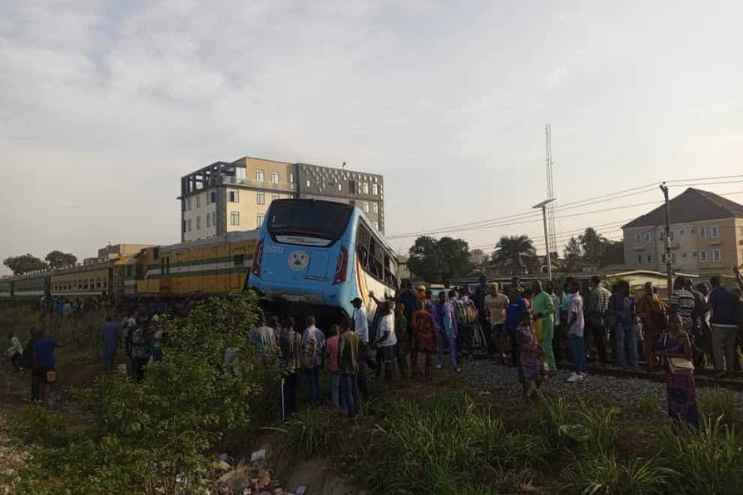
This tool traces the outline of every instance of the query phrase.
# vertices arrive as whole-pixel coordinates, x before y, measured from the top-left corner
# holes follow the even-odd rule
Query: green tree
[[[6,258],[2,263],[7,267],[16,275],[20,275],[34,271],[46,269],[49,266],[41,260],[30,254],[27,254],[19,256]]]
[[[55,269],[74,265],[77,261],[77,257],[70,253],[64,253],[58,250],[54,250],[46,255],[45,259],[49,266],[50,267]]]
[[[530,260],[536,256],[536,251],[532,240],[526,235],[518,236],[505,236],[500,239],[495,247],[495,251],[492,256],[494,262],[504,268],[510,269],[513,274],[521,274],[528,266]]]
[[[574,237],[571,237],[566,246],[564,251],[565,263],[565,269],[570,272],[575,272],[578,268],[583,255],[583,251],[580,243],[578,239]]]
[[[589,263],[595,265],[599,265],[606,252],[608,243],[607,239],[598,233],[593,228],[589,227],[585,231],[579,238],[579,240],[583,253],[584,260]]]
[[[426,281],[447,284],[454,278],[460,277],[468,274],[472,268],[468,244],[464,240],[445,237],[437,240],[427,236],[423,236],[416,239],[415,244],[410,248],[408,265],[412,273]]]

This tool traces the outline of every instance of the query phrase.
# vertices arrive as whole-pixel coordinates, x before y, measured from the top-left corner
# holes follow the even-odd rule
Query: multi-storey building
[[[384,200],[383,177],[379,175],[302,163],[290,163],[250,157],[244,157],[232,162],[217,162],[182,177],[180,201],[182,214],[181,231],[182,242],[208,238],[234,231],[256,229],[261,225],[271,202],[276,199],[299,197],[331,200],[353,204],[362,209],[375,227],[384,234]]]
[[[743,264],[743,206],[716,194],[698,189],[690,188],[670,201],[670,221],[671,259],[674,270],[689,273],[696,273],[708,275],[727,273],[731,266]],[[661,271],[665,271],[665,206],[661,206],[623,226],[625,265]]]

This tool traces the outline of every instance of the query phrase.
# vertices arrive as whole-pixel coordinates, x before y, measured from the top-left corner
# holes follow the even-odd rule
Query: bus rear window
[[[269,233],[280,242],[287,242],[294,243],[297,239],[286,239],[289,237],[323,239],[329,244],[339,239],[347,227],[352,210],[351,206],[346,204],[323,201],[289,199],[272,201],[267,224]]]

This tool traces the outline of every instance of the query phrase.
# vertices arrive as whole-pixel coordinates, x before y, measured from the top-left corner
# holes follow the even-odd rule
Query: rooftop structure
[[[295,198],[312,198],[343,202],[354,205],[362,209],[375,227],[384,233],[384,188],[382,176],[340,168],[327,167],[303,163],[291,163],[252,157],[244,157],[232,162],[216,162],[191,173],[181,178],[181,193],[180,198],[182,215],[181,230],[181,241],[190,241],[218,236],[230,232],[256,229],[261,225],[270,204],[274,199]]]

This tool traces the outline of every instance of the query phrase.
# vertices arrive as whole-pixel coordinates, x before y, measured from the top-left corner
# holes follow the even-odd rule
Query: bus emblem
[[[303,251],[300,250],[289,253],[288,263],[290,270],[297,271],[301,271],[305,270],[308,265],[309,261],[309,255]]]

